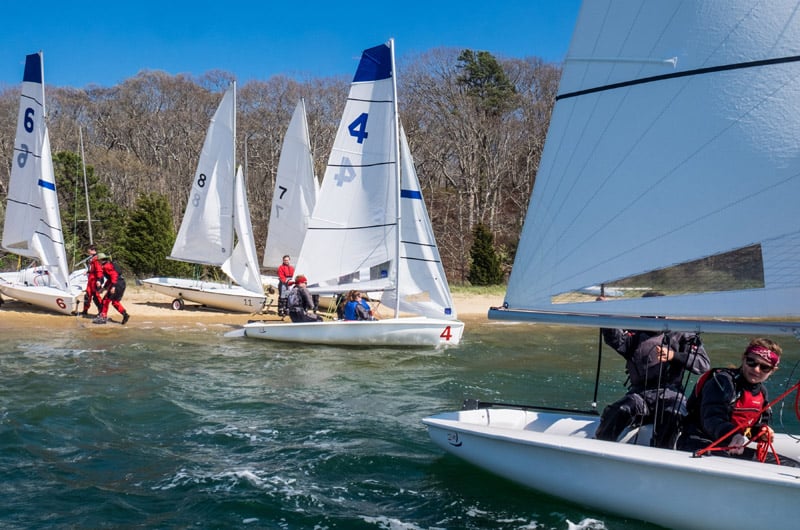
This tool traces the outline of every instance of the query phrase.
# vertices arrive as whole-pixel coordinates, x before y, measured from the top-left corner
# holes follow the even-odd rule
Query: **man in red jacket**
[[[102,269],[105,280],[105,284],[102,288],[106,291],[103,302],[101,313],[92,321],[97,324],[106,324],[109,305],[113,305],[116,310],[121,313],[123,318],[121,324],[126,324],[129,319],[129,315],[120,302],[124,294],[126,286],[124,279],[108,255],[100,253],[96,256],[102,264]]]

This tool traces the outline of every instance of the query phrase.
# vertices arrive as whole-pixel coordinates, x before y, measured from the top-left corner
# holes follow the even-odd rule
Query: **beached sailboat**
[[[459,343],[464,325],[458,321],[409,150],[399,123],[397,107],[393,41],[364,51],[353,81],[317,201],[295,270],[311,279],[311,291],[321,294],[344,293],[351,289],[382,293],[382,303],[393,310],[393,318],[360,322],[332,321],[316,323],[281,323],[253,322],[245,325],[242,333],[248,337],[294,342],[349,345],[407,345],[434,346]]]
[[[301,99],[294,111],[283,142],[276,178],[264,255],[262,265],[266,268],[275,268],[282,263],[282,255],[288,255],[295,259],[300,254],[309,220],[315,206],[319,192],[319,184],[315,176],[304,100]],[[271,283],[277,284],[277,277],[270,277]]]
[[[800,230],[795,209],[800,197],[800,160],[797,143],[800,127],[800,68],[798,2],[700,1],[687,3],[592,0],[583,4],[568,53],[540,167],[503,307],[489,310],[490,319],[615,328],[741,334],[751,336],[797,336],[800,331]],[[463,410],[424,418],[432,441],[448,452],[513,481],[578,503],[673,528],[739,528],[751,521],[768,528],[786,527],[800,518],[800,469],[721,457],[693,457],[692,453],[649,447],[646,435],[629,444],[594,440],[598,415],[533,407],[513,407],[469,400]],[[667,296],[645,298],[632,294],[601,301],[579,293],[587,286],[654,286]],[[793,459],[800,457],[800,437],[777,433],[775,451]],[[631,500],[631,489],[642,493]]]
[[[156,277],[143,280],[144,285],[166,295],[174,297],[173,309],[182,309],[186,300],[215,308],[249,313],[260,311],[266,299],[261,281],[247,199],[245,182],[241,167],[235,168],[235,121],[236,103],[234,82],[226,92],[210,124],[200,158],[182,223],[169,259],[205,265],[219,266],[231,281],[227,283],[164,277]]]
[[[35,265],[19,271],[0,275],[0,293],[9,297],[60,313],[69,314],[77,312],[82,289],[77,280],[71,282],[67,261],[45,112],[45,97],[42,52],[26,56],[12,166],[3,232],[2,246],[5,250],[35,261]]]

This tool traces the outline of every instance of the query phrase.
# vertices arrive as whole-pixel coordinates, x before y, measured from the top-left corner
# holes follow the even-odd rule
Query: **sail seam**
[[[731,64],[696,69],[660,75],[605,85],[559,95],[556,98],[557,102],[561,100],[600,92],[666,80],[707,74],[720,72],[781,64],[796,62],[800,61],[800,56],[789,56],[785,57]]]

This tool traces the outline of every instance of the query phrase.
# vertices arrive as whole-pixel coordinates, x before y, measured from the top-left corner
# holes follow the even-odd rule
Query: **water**
[[[276,345],[261,341],[223,338],[224,327],[137,328],[76,326],[39,337],[31,330],[4,330],[0,356],[0,527],[8,529],[63,528],[133,528],[490,529],[655,528],[524,489],[445,454],[430,442],[420,418],[459,407],[464,398],[587,408],[593,393],[597,331],[497,323],[468,324],[463,345],[446,350],[354,349]],[[621,394],[622,362],[606,348],[600,404]],[[706,345],[723,360],[735,361],[746,340],[724,337]],[[793,359],[800,358],[796,341],[784,340]]]

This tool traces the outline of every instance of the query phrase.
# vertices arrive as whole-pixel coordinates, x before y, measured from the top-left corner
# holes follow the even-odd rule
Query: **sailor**
[[[683,394],[683,376],[686,369],[700,375],[710,368],[709,358],[698,337],[694,334],[674,332],[664,333],[648,331],[613,329],[603,329],[602,334],[605,342],[625,358],[629,384],[628,391],[625,396],[605,408],[595,435],[598,439],[616,441],[627,428],[653,423],[654,431],[651,444],[657,447],[674,448],[680,421],[685,411],[685,398]]]
[[[687,402],[687,412],[683,432],[678,440],[677,449],[689,451],[700,451],[718,440],[721,450],[709,452],[713,454],[758,461],[758,451],[752,447],[747,447],[751,441],[771,444],[774,434],[769,424],[772,415],[766,389],[763,383],[778,369],[782,348],[774,341],[764,338],[756,338],[749,343],[742,356],[739,368],[716,368],[705,373],[698,381]],[[779,454],[777,461],[773,453],[763,452],[766,462],[798,467],[798,463]]]
[[[312,296],[307,288],[307,278],[303,275],[299,275],[295,277],[295,287],[289,291],[287,298],[289,316],[292,322],[317,322],[322,321],[322,317],[314,313],[309,313],[309,311],[314,309],[315,305]]]

